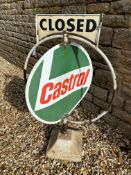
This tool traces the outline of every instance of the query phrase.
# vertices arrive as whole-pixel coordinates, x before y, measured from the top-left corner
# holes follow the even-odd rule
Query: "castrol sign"
[[[65,46],[59,44],[55,46],[49,50],[41,57],[33,68],[29,76],[26,86],[26,99],[27,105],[31,113],[35,118],[44,123],[49,124],[54,124],[59,122],[66,114],[70,114],[72,111],[80,102],[86,94],[90,86],[93,72],[92,65],[89,55],[83,47],[75,43],[71,43],[65,47]]]

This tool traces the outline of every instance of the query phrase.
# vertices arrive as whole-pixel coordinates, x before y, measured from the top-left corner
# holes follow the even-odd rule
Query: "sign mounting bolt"
[[[63,40],[64,42],[63,43],[65,47],[67,46],[68,42],[68,35],[65,30],[63,33]]]

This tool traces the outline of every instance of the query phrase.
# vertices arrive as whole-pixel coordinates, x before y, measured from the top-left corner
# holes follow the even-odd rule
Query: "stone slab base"
[[[46,154],[47,157],[53,159],[68,160],[66,161],[80,162],[82,157],[82,131],[75,130],[71,129],[67,129],[67,133],[65,134],[63,134],[60,130],[60,128],[57,128],[53,129],[50,137],[47,149]]]

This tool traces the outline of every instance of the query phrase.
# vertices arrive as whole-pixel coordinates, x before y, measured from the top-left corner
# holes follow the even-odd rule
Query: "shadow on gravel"
[[[46,152],[47,148],[51,133],[54,127],[55,129],[56,125],[43,125],[43,130],[45,134],[45,136],[43,140],[43,144],[39,149],[39,151],[37,155],[38,157],[41,156],[45,155],[46,157]]]
[[[25,85],[24,80],[19,77],[15,76],[6,75],[6,77],[9,82],[7,84],[6,82],[4,93],[4,99],[7,101],[19,111],[23,112],[27,112],[28,111],[25,100]]]

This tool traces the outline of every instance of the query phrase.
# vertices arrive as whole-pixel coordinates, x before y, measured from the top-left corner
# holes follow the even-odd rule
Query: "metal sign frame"
[[[98,45],[95,45],[90,42],[85,38],[75,34],[70,33],[66,33],[68,34],[68,39],[72,39],[81,41],[89,46],[95,50],[96,50],[97,53],[99,53],[107,64],[111,73],[111,74],[113,85],[112,90],[113,88],[113,94],[111,102],[106,110],[105,110],[98,115],[98,116],[91,120],[93,122],[94,122],[102,117],[106,114],[107,114],[113,102],[115,93],[117,88],[117,84],[115,72],[112,66],[112,65],[107,57],[102,51],[102,50],[98,48]],[[27,76],[26,72],[29,60],[29,59],[32,54],[36,49],[37,47],[47,41],[54,39],[63,38],[63,34],[61,33],[56,33],[58,34],[53,34],[44,38],[36,43],[32,49],[30,51],[27,56],[26,61],[25,59],[24,72],[24,77],[25,81],[27,80]]]

